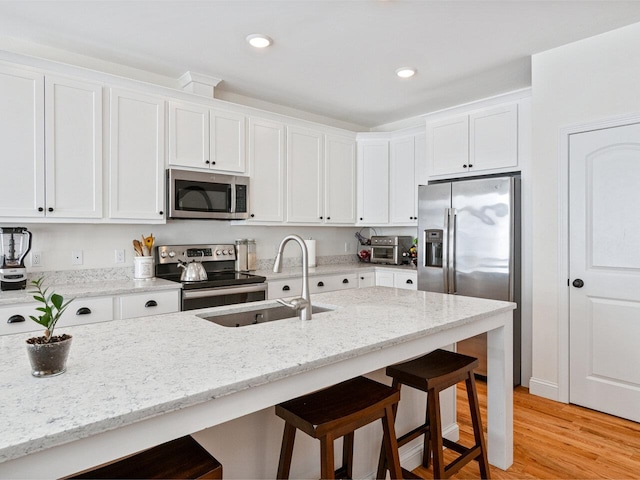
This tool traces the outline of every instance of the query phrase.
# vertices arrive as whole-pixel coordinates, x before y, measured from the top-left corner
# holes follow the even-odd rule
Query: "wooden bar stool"
[[[276,405],[276,414],[286,420],[277,475],[277,479],[287,479],[289,475],[296,431],[299,429],[321,442],[321,475],[322,479],[343,478],[352,478],[354,433],[356,429],[381,418],[383,426],[383,456],[387,461],[392,478],[401,478],[401,474],[394,425],[393,407],[399,401],[400,395],[398,390],[363,377],[358,377],[328,388]],[[344,436],[343,447],[343,466],[334,471],[334,440]]]
[[[108,464],[67,478],[78,479],[222,479],[222,465],[190,436],[185,436],[143,451]]]
[[[397,439],[399,447],[424,434],[423,466],[429,468],[431,452],[433,452],[433,466],[434,478],[443,479],[451,477],[465,465],[474,460],[479,463],[480,472],[482,479],[490,479],[490,473],[473,370],[478,366],[478,359],[460,354],[443,350],[437,350],[419,358],[395,365],[387,367],[386,374],[393,378],[393,386],[399,390],[403,384],[428,393],[426,422]],[[440,392],[462,381],[465,381],[474,434],[475,444],[469,448],[442,437],[440,402]],[[453,462],[445,466],[443,456],[443,445],[460,454]],[[383,478],[387,468],[384,456],[381,452],[378,469],[378,478]],[[394,406],[394,415],[398,409]]]

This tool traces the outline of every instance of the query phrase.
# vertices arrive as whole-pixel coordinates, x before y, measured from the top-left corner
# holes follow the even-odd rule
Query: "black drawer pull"
[[[91,309],[87,307],[81,307],[76,311],[76,315],[87,315],[92,313]]]
[[[321,281],[319,282],[318,282],[317,286],[319,287],[323,287],[325,286],[323,282]]]
[[[15,323],[25,322],[25,320],[24,316],[17,314],[16,315],[12,315],[6,322],[10,324]]]
[[[345,278],[346,279],[343,279],[342,283],[344,284],[348,284],[349,282],[349,280]]]
[[[289,291],[290,289],[291,288],[287,285],[284,285],[282,288],[283,291]]]
[[[145,308],[155,307],[158,306],[157,302],[154,300],[150,300],[145,303]]]
[[[407,279],[406,282],[408,284],[413,284],[413,281],[411,279]]]

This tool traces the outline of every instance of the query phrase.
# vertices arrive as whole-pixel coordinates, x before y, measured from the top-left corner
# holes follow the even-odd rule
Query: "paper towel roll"
[[[310,239],[305,239],[304,241],[306,245],[308,253],[309,265],[309,267],[315,267],[316,265],[316,240]]]

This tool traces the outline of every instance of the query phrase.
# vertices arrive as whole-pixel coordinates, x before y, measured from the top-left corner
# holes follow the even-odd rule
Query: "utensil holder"
[[[152,256],[138,256],[134,258],[134,279],[149,279],[154,277],[154,260]]]

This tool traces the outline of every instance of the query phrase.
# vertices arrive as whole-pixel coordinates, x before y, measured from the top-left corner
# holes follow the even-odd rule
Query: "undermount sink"
[[[208,321],[227,327],[242,327],[250,325],[297,317],[298,313],[294,310],[288,307],[280,305],[271,306],[267,305],[255,309],[236,312],[223,313],[216,315],[208,314],[198,316]],[[314,305],[312,308],[312,314],[320,313],[334,310],[335,309]]]

